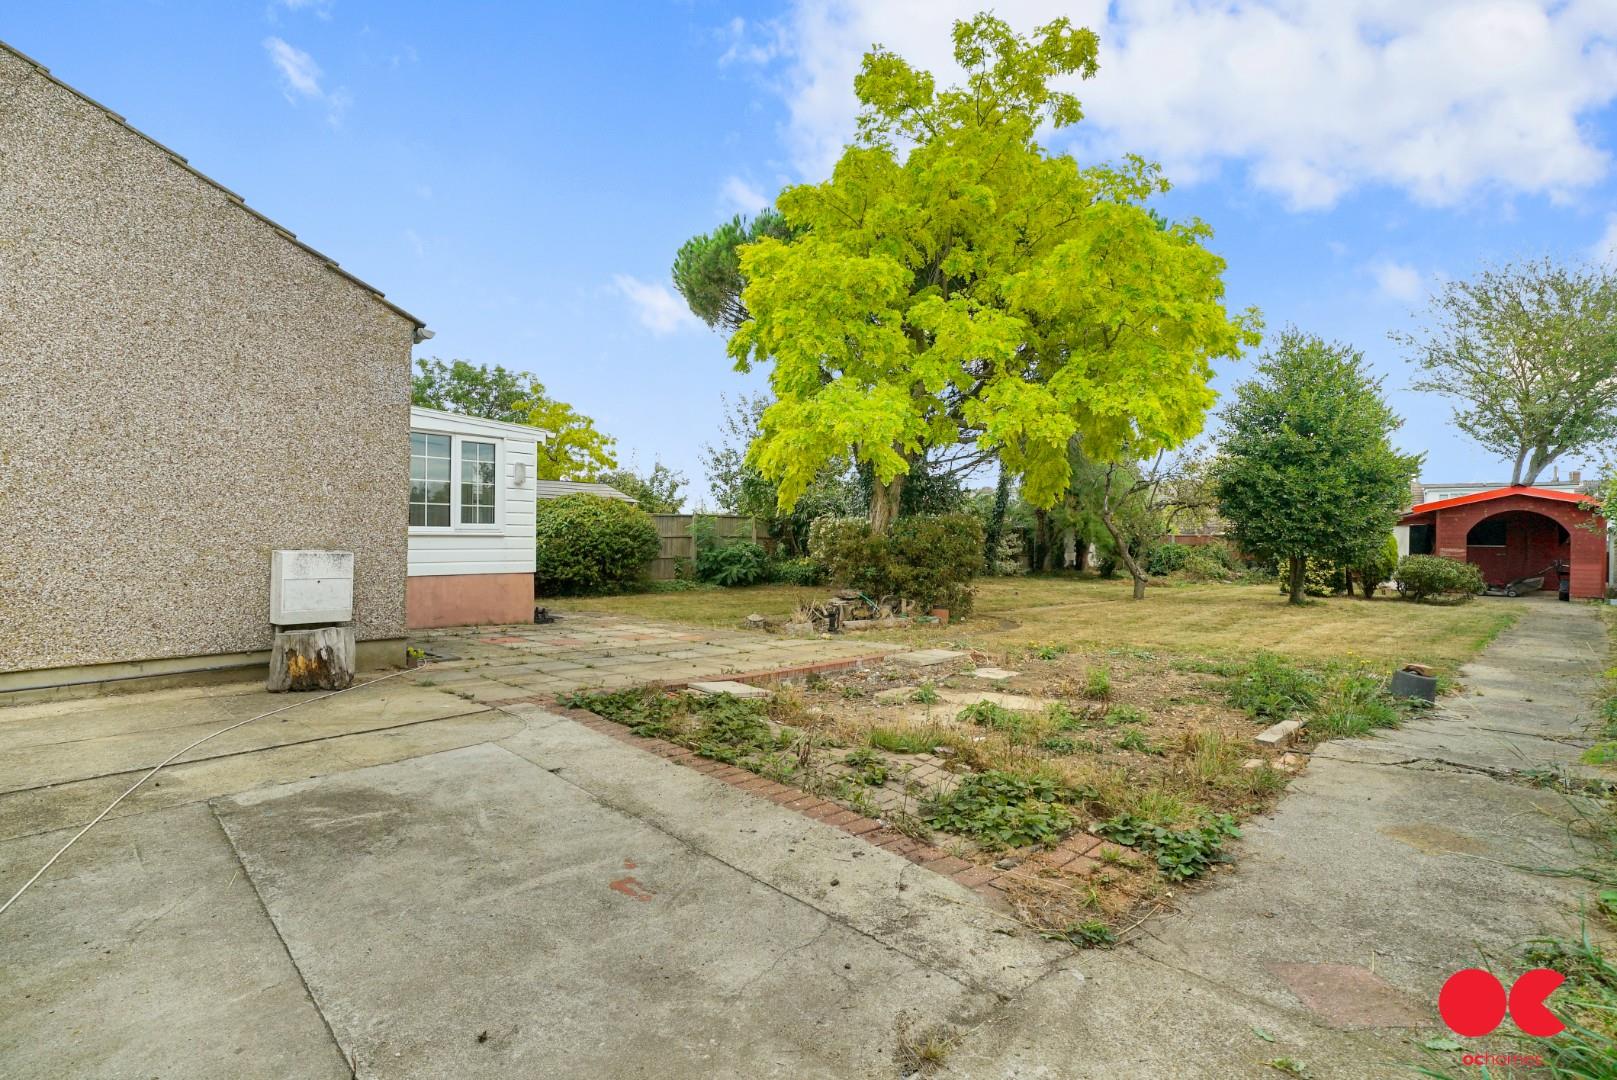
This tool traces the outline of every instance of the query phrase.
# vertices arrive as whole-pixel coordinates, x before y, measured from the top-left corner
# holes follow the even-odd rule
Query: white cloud
[[[630,275],[618,274],[613,279],[615,289],[628,300],[639,322],[655,335],[663,336],[685,329],[700,327],[701,323],[691,312],[683,300],[664,284],[642,281]]]
[[[734,63],[765,64],[788,52],[786,29],[779,22],[749,23],[744,18],[736,16],[718,33],[719,40],[728,46],[719,61],[720,66],[727,66]]]
[[[315,99],[322,99],[324,94],[320,84],[322,71],[310,54],[291,45],[279,37],[272,36],[264,40],[263,44],[272,62],[280,72],[289,101],[294,99],[294,95]]]
[[[282,77],[284,93],[288,101],[297,102],[300,98],[321,102],[325,105],[328,122],[335,127],[340,126],[344,115],[352,104],[352,96],[345,87],[338,87],[328,92],[322,86],[323,72],[311,55],[278,37],[271,36],[264,40],[263,45],[271,61]]]
[[[732,175],[726,178],[720,189],[720,202],[726,213],[735,213],[753,215],[772,204],[772,199],[740,177]]]
[[[1184,183],[1236,163],[1255,186],[1276,194],[1294,209],[1326,208],[1354,189],[1376,185],[1396,186],[1426,204],[1450,204],[1482,190],[1564,198],[1606,176],[1611,158],[1581,121],[1617,98],[1617,5],[1611,0],[1141,0],[1122,5],[1099,0],[1001,0],[993,9],[1021,33],[1062,14],[1097,31],[1102,40],[1098,78],[1074,85],[1088,113],[1075,138],[1088,157],[1134,150],[1162,159],[1172,177]],[[875,5],[846,0],[797,0],[779,37],[757,39],[745,23],[732,23],[724,62],[749,61],[779,75],[789,114],[786,134],[794,162],[807,179],[825,176],[853,129],[852,79],[864,50],[877,41],[948,82],[957,78],[950,51],[950,23],[983,7],[980,0],[889,0]]]
[[[1604,232],[1591,249],[1590,256],[1596,262],[1617,269],[1617,213],[1611,213],[1606,216]]]
[[[424,243],[419,234],[413,228],[406,228],[402,234],[407,243],[415,253],[418,258],[425,258],[426,253]]]
[[[331,19],[331,9],[335,0],[278,0],[282,5],[290,11],[295,12],[305,10],[311,11],[320,19],[327,20]]]
[[[1389,260],[1384,260],[1372,265],[1368,268],[1375,280],[1377,288],[1382,295],[1390,299],[1410,303],[1419,302],[1425,295],[1425,281],[1423,275],[1414,267]]]

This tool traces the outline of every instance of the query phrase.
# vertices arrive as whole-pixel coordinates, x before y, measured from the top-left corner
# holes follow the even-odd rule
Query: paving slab
[[[15,1080],[53,1080],[64,1077],[264,1077],[343,1078],[351,1075],[216,821],[205,804],[103,822],[0,918],[0,1072]],[[10,896],[77,828],[0,843],[0,895]]]
[[[896,653],[890,658],[893,662],[910,667],[933,667],[968,657],[968,653],[963,651],[940,649],[927,649]]]
[[[836,1077],[890,1072],[892,1033],[903,1014],[935,1018],[984,1007],[992,998],[635,818],[612,809],[560,777],[502,749],[486,745],[238,796],[217,803],[218,815],[341,1047],[363,1074],[393,1077]]]
[[[964,673],[968,676],[989,681],[998,682],[1010,680],[1022,673],[997,667],[980,667]]]
[[[728,680],[693,682],[688,685],[688,689],[704,695],[730,695],[738,698],[757,699],[768,698],[771,692],[766,688]]]
[[[1036,711],[1044,708],[1049,702],[1045,699],[1029,696],[997,691],[984,691],[941,689],[936,691],[940,700],[949,704],[964,706],[986,701],[1014,711]]]

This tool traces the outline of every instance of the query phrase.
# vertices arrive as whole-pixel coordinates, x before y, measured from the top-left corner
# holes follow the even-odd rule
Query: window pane
[[[425,525],[426,517],[426,507],[420,503],[412,503],[409,508],[409,526],[418,527]]]
[[[494,524],[494,508],[491,504],[478,507],[478,523],[491,525]]]
[[[451,437],[443,435],[427,435],[425,454],[432,457],[440,457],[446,460],[451,456]]]
[[[448,504],[442,505],[431,505],[426,508],[426,525],[434,527],[446,527],[450,524]]]
[[[419,456],[424,456],[426,452],[426,436],[421,433],[412,432],[410,436],[411,450],[412,455]]]
[[[450,502],[450,486],[448,482],[428,481],[425,485],[425,501],[430,504],[440,504],[446,508]]]
[[[493,462],[487,462],[479,464],[478,469],[477,478],[479,482],[492,488],[495,480],[495,466]]]
[[[426,488],[425,483],[419,480],[412,479],[410,487],[409,501],[413,503],[422,503],[426,502]]]
[[[429,480],[436,480],[449,481],[450,461],[446,458],[427,458],[426,463],[427,471],[426,475]]]

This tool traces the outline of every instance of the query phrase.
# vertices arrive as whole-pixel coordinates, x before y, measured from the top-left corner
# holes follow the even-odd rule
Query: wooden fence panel
[[[651,564],[650,575],[652,580],[673,580],[676,576],[676,569],[681,560],[693,560],[695,555],[694,542],[691,531],[692,514],[652,514],[659,536],[659,555]],[[712,518],[715,524],[715,534],[722,539],[746,538],[770,549],[772,545],[753,518],[731,515],[702,515]]]

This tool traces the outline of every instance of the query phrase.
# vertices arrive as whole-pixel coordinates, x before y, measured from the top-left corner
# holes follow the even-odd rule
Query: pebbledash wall
[[[36,63],[0,44],[0,690],[256,662],[273,638],[267,619],[270,555],[275,548],[329,548],[355,552],[355,626],[370,655],[403,653],[407,537],[401,525],[409,465],[410,349],[422,324],[108,111],[58,82]]]

